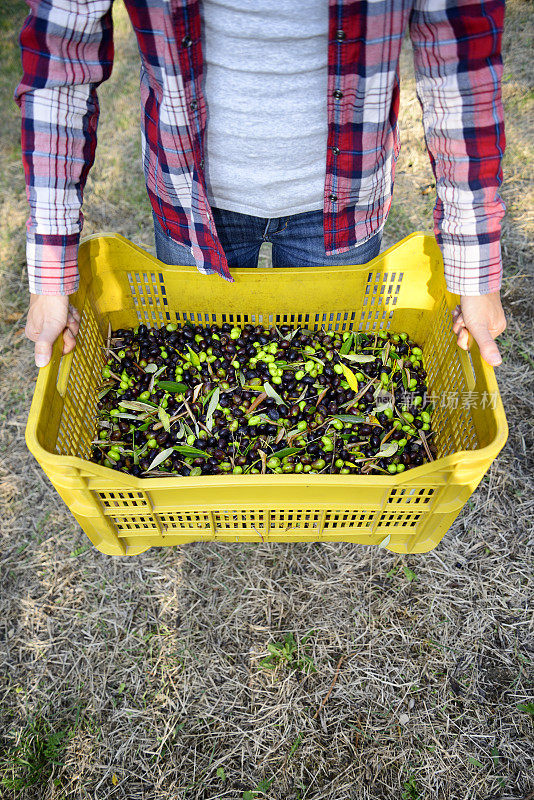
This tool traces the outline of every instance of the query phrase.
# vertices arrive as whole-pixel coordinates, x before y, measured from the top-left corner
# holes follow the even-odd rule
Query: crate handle
[[[468,352],[457,346],[457,348],[462,365],[469,391],[473,391],[476,384],[476,375],[470,350],[476,345],[471,335],[469,337],[469,348]]]
[[[61,357],[61,358],[56,381],[56,388],[60,396],[63,398],[67,389],[69,374],[74,354],[74,350],[67,354]]]

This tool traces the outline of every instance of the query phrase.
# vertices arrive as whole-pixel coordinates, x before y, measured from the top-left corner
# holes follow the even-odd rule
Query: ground
[[[20,334],[27,300],[23,228],[27,213],[18,143],[19,113],[11,98],[20,71],[16,37],[26,11],[22,1],[8,0],[0,11],[2,127],[0,185],[0,494],[1,510],[0,729],[0,797],[24,800],[107,800],[205,800],[265,797],[274,800],[390,800],[526,800],[534,797],[532,656],[532,446],[533,393],[531,243],[532,229],[532,5],[521,0],[508,1],[504,85],[508,141],[503,192],[508,208],[503,237],[505,269],[503,300],[508,320],[498,378],[510,426],[508,444],[439,547],[428,555],[407,557],[347,544],[194,544],[174,549],[153,550],[132,559],[105,557],[92,548],[24,445],[24,429],[36,376],[30,344]],[[139,158],[138,54],[122,6],[115,5],[116,60],[112,79],[101,89],[102,115],[97,161],[87,184],[85,232],[117,231],[151,249],[152,229]],[[424,146],[408,45],[403,55],[402,143],[393,209],[386,230],[386,247],[416,229],[430,230],[434,183]],[[260,664],[275,643],[285,645],[269,666]]]

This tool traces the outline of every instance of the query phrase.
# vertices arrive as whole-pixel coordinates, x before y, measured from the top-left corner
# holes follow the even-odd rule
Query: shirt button
[[[330,149],[332,149],[333,154],[337,156],[338,155],[340,154],[340,150],[338,147],[334,146]]]
[[[339,90],[335,90],[333,93],[334,98],[336,99],[340,99],[343,97],[343,93]]]
[[[196,100],[193,100],[190,104],[190,108],[192,111],[196,111],[198,107],[198,104]]]
[[[333,194],[330,194],[329,196],[329,200],[334,203],[337,202],[338,198],[337,195]]]
[[[345,40],[346,36],[345,32],[342,30],[337,30],[336,33],[336,37],[337,41],[341,42],[341,41]]]
[[[182,40],[182,42],[181,43],[184,48],[187,48],[191,46],[192,42],[192,40],[190,36],[186,35]]]

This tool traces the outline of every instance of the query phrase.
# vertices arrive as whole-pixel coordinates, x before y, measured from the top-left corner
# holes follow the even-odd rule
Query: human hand
[[[453,321],[453,330],[457,337],[457,343],[463,350],[468,350],[469,333],[473,336],[479,347],[483,359],[491,366],[497,366],[501,364],[502,360],[499,350],[494,340],[498,336],[506,329],[506,321],[500,298],[500,294],[498,291],[479,296],[465,296],[461,297],[460,305],[456,307],[452,313]]]
[[[35,362],[37,367],[44,367],[49,363],[52,353],[52,347],[57,338],[63,334],[63,355],[73,350],[75,346],[75,340],[79,329],[80,315],[77,309],[69,303],[69,296],[40,295],[30,294],[30,303],[25,330],[26,337],[35,343]]]

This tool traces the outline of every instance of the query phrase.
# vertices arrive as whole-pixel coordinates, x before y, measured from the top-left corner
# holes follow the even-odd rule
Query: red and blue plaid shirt
[[[505,0],[329,0],[328,63],[328,140],[324,194],[324,239],[326,254],[342,253],[373,235],[384,223],[390,209],[395,165],[400,146],[397,124],[399,100],[399,52],[408,27],[414,50],[418,97],[422,105],[426,140],[436,180],[435,232],[442,249],[448,289],[463,295],[479,295],[501,288],[500,224],[505,209],[497,191],[502,179],[501,160],[505,144],[500,84],[502,69],[500,52]],[[22,150],[31,212],[27,228],[27,257],[30,291],[39,294],[70,294],[78,288],[77,251],[83,217],[81,210],[84,185],[95,154],[98,114],[97,86],[111,74],[113,58],[111,0],[28,0],[30,11],[20,35],[24,75],[14,94],[22,112]],[[201,272],[232,278],[213,222],[203,169],[206,106],[202,90],[203,67],[200,0],[125,0],[141,53],[141,93],[144,116],[142,138],[147,190],[155,213],[168,235],[189,247]]]

